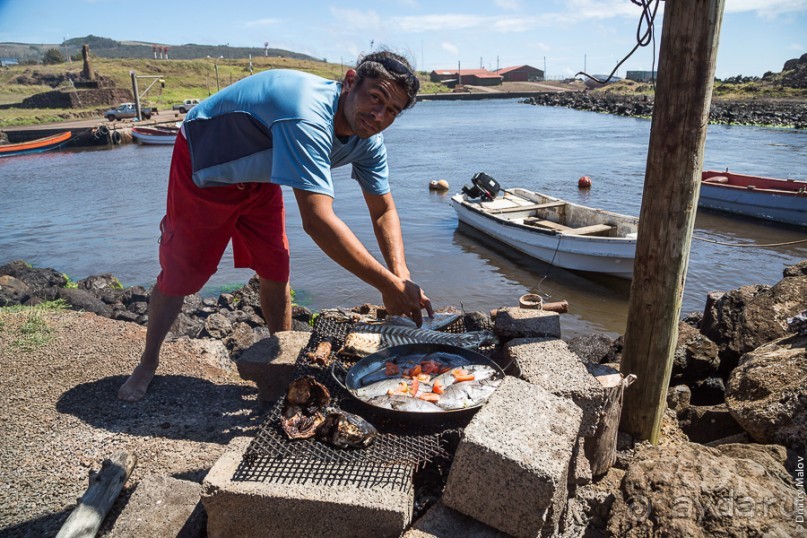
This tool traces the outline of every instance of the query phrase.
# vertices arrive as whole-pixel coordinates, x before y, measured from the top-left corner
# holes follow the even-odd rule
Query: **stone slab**
[[[570,400],[556,396],[539,386],[508,376],[471,421],[465,431],[452,464],[443,498],[445,505],[505,533],[518,537],[552,536],[556,532],[567,498],[567,480],[572,454],[582,419],[582,410]]]
[[[518,368],[521,373],[520,377],[530,383],[541,387],[558,396],[569,398],[583,410],[583,419],[580,435],[586,437],[594,435],[599,421],[605,396],[604,388],[587,369],[585,364],[562,340],[550,338],[526,338],[512,340],[505,345],[505,353],[508,358],[518,364]]]
[[[258,400],[264,404],[278,400],[285,395],[288,385],[293,379],[295,364],[300,352],[309,342],[312,333],[301,331],[283,331],[258,341],[243,351],[236,361],[239,374],[243,379],[255,382],[258,390]]]
[[[446,538],[451,537],[474,538],[510,538],[508,535],[445,506],[442,502],[438,501],[435,505],[430,508],[401,538]]]
[[[195,537],[204,535],[205,524],[206,520],[204,510],[200,502],[200,493],[201,487],[198,483],[159,475],[149,475],[140,480],[125,507],[118,517],[113,528],[109,533],[110,537],[128,538],[137,536],[144,537],[150,536]]]
[[[519,307],[506,307],[498,310],[495,320],[494,331],[501,339],[505,340],[513,338],[531,338],[548,337],[561,338],[560,315],[555,312],[533,309],[523,309]]]
[[[205,478],[202,489],[202,501],[208,515],[208,537],[215,538],[280,536],[286,538],[306,538],[346,536],[361,538],[399,537],[411,522],[414,497],[414,487],[410,479],[409,484],[402,488],[400,484],[350,485],[327,485],[308,482],[304,484],[288,480],[282,482],[238,481],[232,480],[251,439],[241,437],[233,440]]]

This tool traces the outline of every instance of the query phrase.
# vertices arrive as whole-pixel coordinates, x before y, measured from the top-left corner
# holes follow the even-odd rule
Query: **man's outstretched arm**
[[[389,271],[372,256],[345,223],[337,217],[333,210],[333,200],[328,196],[297,189],[293,189],[300,211],[304,230],[329,257],[362,280],[380,291],[386,308],[393,315],[409,315],[419,326],[422,322],[421,305],[421,290],[416,284]]]

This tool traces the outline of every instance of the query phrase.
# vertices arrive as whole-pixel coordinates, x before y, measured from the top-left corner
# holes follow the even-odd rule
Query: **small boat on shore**
[[[133,138],[142,144],[157,145],[172,145],[175,141],[180,129],[172,127],[133,127],[131,133]]]
[[[778,179],[715,171],[703,171],[699,201],[700,207],[762,219],[770,221],[800,226],[807,226],[807,181],[788,179]]]
[[[632,279],[637,237],[638,218],[584,206],[544,194],[520,188],[504,189],[492,196],[477,196],[473,189],[452,196],[451,202],[460,222],[470,226],[499,242],[551,265],[571,270],[607,274],[626,279]]]
[[[45,152],[56,149],[60,147],[70,140],[72,133],[70,130],[65,132],[25,142],[6,144],[0,145],[0,157],[5,157]]]

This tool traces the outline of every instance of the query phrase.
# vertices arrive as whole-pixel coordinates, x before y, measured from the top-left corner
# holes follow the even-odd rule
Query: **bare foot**
[[[148,365],[138,364],[131,375],[118,391],[118,399],[130,402],[135,402],[140,400],[144,397],[149,385],[155,374],[156,366],[152,367]]]

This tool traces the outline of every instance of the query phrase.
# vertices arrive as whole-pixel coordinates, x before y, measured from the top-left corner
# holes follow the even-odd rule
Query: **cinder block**
[[[582,411],[570,400],[556,396],[539,386],[508,376],[469,424],[460,443],[451,468],[443,498],[445,505],[492,527],[516,537],[552,536],[556,532],[567,498],[567,480],[572,454],[582,419]]]
[[[401,538],[446,538],[451,537],[474,538],[510,538],[508,535],[445,506],[442,502],[438,501],[419,519],[414,524]]]
[[[505,340],[513,338],[531,338],[548,337],[561,338],[560,315],[556,312],[533,309],[523,309],[519,307],[508,307],[499,309],[496,316],[494,330],[497,336]]]
[[[532,384],[540,386],[555,395],[572,399],[584,412],[580,435],[587,437],[595,434],[604,402],[605,394],[603,387],[589,372],[585,365],[575,353],[571,351],[566,343],[558,339],[542,338],[538,339],[516,339],[507,343],[505,347],[506,356],[517,363],[522,378]]]
[[[568,479],[568,484],[575,487],[584,486],[589,484],[593,481],[592,469],[590,463],[586,457],[585,452],[585,438],[579,436],[573,450]]]
[[[258,400],[263,403],[272,402],[284,396],[289,384],[293,379],[295,364],[300,352],[308,343],[311,336],[311,332],[295,331],[277,332],[271,336],[258,341],[244,351],[236,360],[239,374],[243,379],[255,382],[258,390]]]
[[[402,488],[400,483],[392,484],[381,481],[377,484],[331,485],[290,481],[233,481],[234,477],[250,438],[235,438],[207,475],[202,485],[202,502],[208,515],[208,537],[213,538],[236,538],[278,536],[286,538],[307,538],[345,536],[360,538],[399,537],[411,522],[414,493],[410,472],[409,484]],[[328,471],[338,471],[337,464],[328,463]]]
[[[108,536],[119,538],[158,536],[200,536],[204,534],[205,524],[204,511],[200,502],[200,487],[199,483],[163,476],[149,475],[140,480],[134,492],[116,521]]]

